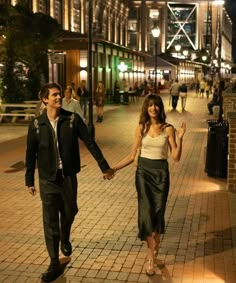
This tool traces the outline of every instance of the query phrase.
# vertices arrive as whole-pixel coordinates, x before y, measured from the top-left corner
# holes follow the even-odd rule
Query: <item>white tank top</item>
[[[162,133],[156,137],[153,138],[150,136],[148,134],[143,137],[142,142],[141,148],[141,152],[140,156],[145,158],[152,159],[168,159],[168,136],[165,131],[162,131]]]

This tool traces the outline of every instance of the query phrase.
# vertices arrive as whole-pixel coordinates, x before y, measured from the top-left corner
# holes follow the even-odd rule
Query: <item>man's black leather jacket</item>
[[[56,181],[57,165],[57,151],[55,145],[54,131],[47,116],[46,109],[45,109],[41,116],[34,119],[29,126],[27,139],[26,160],[26,169],[25,180],[26,186],[34,186],[34,179],[36,164],[37,161],[39,177],[50,181]],[[80,171],[80,155],[78,138],[82,140],[97,162],[102,172],[104,172],[110,168],[101,151],[96,143],[89,135],[87,127],[79,115],[60,109],[60,113],[57,127],[58,143],[59,150],[62,161],[63,173],[66,176],[74,175]]]

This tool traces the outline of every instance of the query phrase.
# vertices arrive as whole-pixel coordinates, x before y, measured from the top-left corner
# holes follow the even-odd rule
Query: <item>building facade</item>
[[[158,38],[157,52],[160,57],[172,63],[175,67],[175,73],[170,77],[175,78],[178,70],[181,79],[185,80],[195,78],[200,73],[201,76],[208,75],[212,72],[219,72],[221,77],[226,77],[230,75],[232,60],[232,22],[224,6],[224,1],[216,0],[199,0],[193,1],[187,0],[183,1],[179,0],[173,1],[162,0],[158,1],[135,0],[130,2],[130,12],[129,29],[130,33],[128,42],[130,47],[135,47],[139,50],[154,53],[155,40],[153,38],[151,31],[153,27],[157,25],[160,29],[160,35]],[[146,66],[146,71],[152,74],[154,65]],[[158,73],[161,78],[167,70],[161,70],[161,66],[159,66]],[[170,57],[177,58],[177,60],[169,59]],[[180,46],[177,52],[176,46]],[[173,68],[168,70],[172,72]]]
[[[101,0],[88,1],[84,0],[18,0],[4,1],[0,0],[0,3],[6,3],[14,5],[23,3],[28,5],[34,13],[40,12],[49,15],[57,20],[62,27],[63,31],[55,45],[53,50],[49,50],[49,62],[50,76],[48,80],[58,82],[64,87],[74,82],[76,89],[82,79],[88,81],[88,53],[89,33],[92,33],[92,66],[93,90],[96,88],[98,81],[103,81],[107,90],[111,90],[116,80],[126,79],[131,88],[137,80],[140,84],[145,78],[144,60],[146,53],[128,47],[128,8],[123,0],[109,0],[105,1]],[[89,10],[93,11],[90,17]]]
[[[135,82],[141,83],[148,78],[158,77],[158,81],[164,80],[168,81],[176,78],[186,81],[198,79],[204,76],[211,76],[215,73],[222,77],[230,76],[230,72],[232,60],[232,23],[222,1],[218,0],[198,0],[194,1],[188,0],[183,1],[151,0],[65,0],[10,0],[6,1],[0,0],[0,3],[8,3],[14,5],[18,3],[26,3],[34,13],[39,12],[47,14],[54,18],[61,24],[63,31],[56,44],[54,50],[50,50],[49,56],[50,80],[57,81],[64,87],[73,83],[77,87],[82,79],[88,80],[88,51],[89,33],[92,33],[92,68],[93,90],[100,80],[104,82],[106,89],[112,89],[115,81],[125,78],[131,88]],[[153,39],[152,30],[157,25],[161,32],[157,39]],[[89,17],[89,9],[92,9],[92,15]]]

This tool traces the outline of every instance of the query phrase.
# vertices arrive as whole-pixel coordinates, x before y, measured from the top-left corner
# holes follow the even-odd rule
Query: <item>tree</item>
[[[47,80],[48,76],[48,49],[52,49],[54,43],[61,28],[57,21],[49,16],[41,13],[32,13],[25,5],[20,5],[12,6],[8,4],[0,5],[0,34],[2,37],[2,41],[0,41],[0,62],[4,66],[2,72],[2,78],[1,87],[3,100],[7,102],[18,102],[29,99],[37,99],[37,95],[42,81]]]

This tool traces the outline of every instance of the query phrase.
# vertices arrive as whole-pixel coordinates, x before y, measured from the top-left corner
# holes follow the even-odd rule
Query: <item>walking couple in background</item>
[[[135,159],[138,149],[140,149],[135,179],[138,199],[138,237],[143,241],[147,241],[147,256],[146,271],[147,275],[155,275],[155,257],[157,256],[161,233],[165,230],[164,216],[169,189],[169,172],[167,160],[169,153],[176,162],[180,160],[182,149],[182,142],[186,127],[185,123],[177,130],[171,125],[167,123],[163,103],[160,97],[153,94],[147,96],[143,104],[133,146],[129,154],[114,166],[110,167],[97,144],[90,136],[86,125],[80,115],[62,109],[62,93],[59,84],[51,83],[43,86],[40,92],[40,97],[46,106],[42,114],[33,120],[29,126],[27,138],[25,183],[29,191],[34,196],[36,192],[35,185],[35,176],[36,160],[38,167],[40,196],[42,201],[44,234],[46,245],[50,259],[49,269],[42,276],[43,282],[52,282],[64,272],[59,260],[59,245],[61,245],[61,252],[66,256],[70,256],[72,252],[72,247],[70,239],[70,233],[74,218],[78,211],[77,202],[77,174],[80,170],[80,155],[78,138],[82,140],[97,162],[103,174],[103,178],[109,180],[114,177],[115,172],[131,164]]]
[[[172,84],[170,87],[170,89],[171,101],[173,110],[176,110],[179,98],[181,99],[181,105],[182,111],[184,111],[186,106],[187,94],[187,86],[185,83],[179,84],[179,82],[177,78]]]

